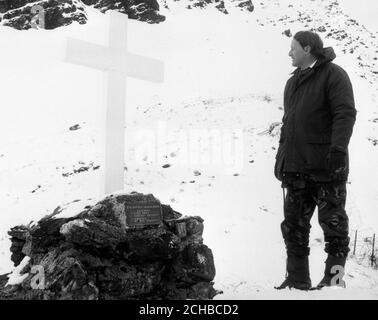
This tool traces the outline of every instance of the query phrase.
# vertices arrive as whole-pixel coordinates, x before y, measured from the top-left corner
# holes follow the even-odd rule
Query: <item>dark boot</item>
[[[322,289],[323,287],[338,286],[346,288],[345,283],[345,282],[342,277],[343,277],[344,273],[344,269],[346,261],[346,257],[339,257],[328,255],[327,259],[325,262],[325,268],[324,277],[314,289]],[[339,266],[341,267],[335,267],[335,271],[331,269],[335,266]],[[343,269],[339,270],[342,266]],[[332,281],[333,277],[335,279]]]
[[[293,256],[288,256],[287,261],[287,274],[286,278],[283,283],[279,286],[274,288],[279,290],[287,288],[293,288],[301,290],[309,290],[311,287],[311,282],[309,274],[309,267],[308,256],[301,257]]]

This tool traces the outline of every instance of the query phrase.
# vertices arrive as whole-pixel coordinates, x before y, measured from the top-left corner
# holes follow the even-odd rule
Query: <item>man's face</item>
[[[291,43],[291,48],[289,52],[289,55],[292,59],[292,65],[296,67],[299,67],[303,65],[307,58],[310,50],[310,47],[306,46],[308,47],[302,48],[302,47],[299,42],[294,39],[293,39]]]

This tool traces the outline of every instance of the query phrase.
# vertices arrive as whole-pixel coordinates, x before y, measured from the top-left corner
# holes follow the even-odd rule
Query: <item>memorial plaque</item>
[[[142,228],[148,226],[157,226],[161,225],[163,220],[162,207],[160,203],[148,201],[142,201],[138,202],[135,202],[129,205],[126,205],[126,226],[129,228]]]

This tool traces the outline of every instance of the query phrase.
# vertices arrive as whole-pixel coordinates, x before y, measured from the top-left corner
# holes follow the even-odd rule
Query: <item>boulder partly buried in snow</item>
[[[16,268],[12,274],[0,276],[0,299],[187,299],[212,299],[218,292],[213,288],[215,273],[215,269],[212,251],[203,242],[203,220],[197,216],[183,216],[167,205],[163,205],[151,194],[132,193],[113,195],[107,197],[93,206],[87,206],[83,211],[72,217],[66,218],[58,218],[60,211],[44,218],[34,225],[16,226],[10,230],[12,258]],[[127,223],[128,208],[141,201],[156,204],[161,208],[161,223],[155,225],[131,226]]]

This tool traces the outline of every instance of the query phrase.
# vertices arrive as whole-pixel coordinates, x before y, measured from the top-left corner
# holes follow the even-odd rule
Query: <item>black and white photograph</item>
[[[7,300],[117,300],[140,301],[135,314],[152,320],[154,315],[172,316],[238,315],[238,300],[378,300],[378,168],[378,2],[374,0],[137,0],[0,0],[0,302]],[[185,301],[177,308],[163,305],[174,300]]]

